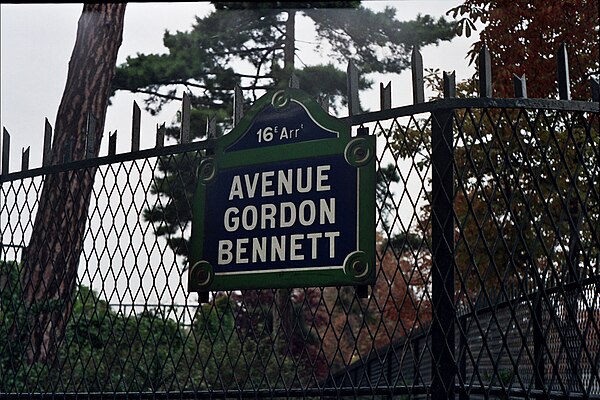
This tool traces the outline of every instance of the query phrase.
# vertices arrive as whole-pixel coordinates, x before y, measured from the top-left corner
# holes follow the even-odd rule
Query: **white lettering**
[[[267,229],[267,223],[268,221],[271,229],[276,227],[275,222],[276,208],[274,204],[262,204],[261,207],[261,229]]]
[[[248,243],[249,239],[245,238],[243,239],[238,239],[236,242],[236,257],[237,263],[243,264],[248,263],[248,258],[244,257],[246,253],[246,248],[241,246]]]
[[[299,254],[296,252],[301,251],[302,247],[303,246],[299,243],[296,242],[299,240],[305,239],[303,234],[294,234],[296,235],[291,235],[290,239],[290,261],[295,261],[304,260],[304,256],[303,254]]]
[[[249,230],[253,230],[256,226],[258,222],[257,211],[256,207],[251,205],[244,208],[242,214],[242,225],[244,229]],[[249,213],[250,215],[250,220],[248,217]]]
[[[266,262],[266,252],[267,248],[266,243],[266,237],[261,237],[259,242],[259,238],[253,238],[252,243],[252,262],[255,263],[260,260],[260,262]]]
[[[288,135],[286,127],[283,127],[281,132],[280,139],[288,139]]]
[[[288,169],[287,171],[279,170],[278,173],[278,195],[283,195],[283,190],[285,187],[285,194],[292,194],[292,182],[293,180],[292,169]]]
[[[233,179],[230,191],[229,200],[233,200],[236,195],[240,198],[238,199],[244,199],[241,184],[240,178],[237,174]]]
[[[249,179],[250,178],[248,174],[244,175],[245,182],[248,195],[248,198],[253,198],[257,187],[259,175],[255,172],[252,183]]]
[[[335,224],[335,198],[333,197],[329,199],[329,203],[328,205],[326,199],[320,199],[320,224],[323,225],[325,224],[325,220],[326,218],[329,224]]]
[[[311,233],[306,235],[309,240],[310,238],[311,242],[311,249],[312,247],[311,257],[313,260],[317,258],[317,239],[322,238],[324,234],[320,233]]]
[[[229,232],[233,232],[237,230],[239,226],[239,217],[237,217],[238,212],[239,214],[239,209],[235,207],[232,207],[227,209],[224,215],[224,223],[225,229]],[[234,214],[233,218],[230,214]]]
[[[233,255],[231,251],[233,246],[232,241],[228,240],[219,240],[218,259],[218,265],[230,264],[233,259]]]
[[[302,185],[303,177],[302,168],[298,168],[297,171],[297,185],[296,185],[298,193],[306,193],[311,191],[312,187],[312,167],[307,167],[305,176],[306,178],[306,185],[304,186]]]
[[[299,209],[299,214],[298,212],[300,223],[304,226],[309,226],[314,222],[316,214],[314,201],[310,200],[305,200],[300,204]],[[306,210],[308,206],[309,214],[307,219],[306,217]]]
[[[317,191],[326,191],[330,190],[330,186],[329,185],[325,185],[324,182],[328,180],[328,175],[323,171],[329,171],[330,169],[330,165],[324,165],[320,166],[317,166],[316,188]]]
[[[271,256],[271,260],[272,262],[276,261],[276,256],[280,257],[279,258],[279,261],[285,261],[285,248],[286,238],[285,236],[281,236],[279,241],[277,236],[273,236],[271,239],[271,250],[272,248]]]
[[[296,208],[294,204],[290,202],[282,202],[280,206],[280,227],[289,227],[293,226],[296,221]],[[290,210],[289,214],[289,219],[286,220],[286,209]]]
[[[272,190],[267,190],[267,188],[271,187],[273,183],[270,179],[270,178],[274,176],[274,171],[268,171],[262,173],[262,195],[263,197],[267,197],[274,196],[275,192]]]
[[[340,237],[340,231],[330,231],[328,232],[315,232],[304,234],[303,233],[275,236],[267,236],[248,238],[239,238],[235,240],[219,240],[218,245],[218,265],[260,263],[271,262],[284,262],[303,261],[309,259],[315,260],[326,257],[328,252],[330,260],[336,257],[336,238]]]
[[[326,232],[324,235],[325,237],[330,239],[330,258],[334,258],[335,256],[335,238],[340,236],[340,232],[336,231],[337,232]]]

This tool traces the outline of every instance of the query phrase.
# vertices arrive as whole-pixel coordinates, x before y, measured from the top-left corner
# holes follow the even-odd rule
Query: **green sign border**
[[[216,140],[215,155],[206,157],[201,163],[198,172],[198,180],[193,205],[190,265],[188,276],[188,292],[252,289],[355,285],[374,284],[376,268],[375,257],[375,175],[376,141],[374,136],[362,136],[352,137],[349,126],[326,113],[317,102],[304,92],[297,89],[288,89],[269,92],[260,98],[230,133]],[[216,275],[213,266],[203,259],[203,237],[207,233],[204,214],[207,184],[216,179],[220,170],[275,162],[335,155],[344,155],[347,162],[358,169],[358,180],[360,184],[357,195],[358,225],[358,249],[347,256],[342,267],[335,269],[321,269],[307,266],[306,269],[274,272],[250,272],[233,275]],[[268,105],[286,104],[290,99],[299,102],[316,122],[327,129],[338,132],[337,137],[302,142],[229,152],[225,150],[244,135],[259,112]]]

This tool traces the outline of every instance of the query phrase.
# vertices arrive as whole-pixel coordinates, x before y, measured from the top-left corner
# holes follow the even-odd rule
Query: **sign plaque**
[[[265,94],[230,133],[216,140],[214,155],[206,157],[200,164],[194,201],[188,291],[201,292],[223,290],[373,284],[375,278],[375,138],[371,136],[352,136],[348,124],[329,115],[305,93],[296,89],[287,89]]]

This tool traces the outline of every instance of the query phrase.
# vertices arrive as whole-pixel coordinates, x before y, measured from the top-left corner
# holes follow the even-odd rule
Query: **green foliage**
[[[256,98],[256,90],[274,88],[288,81],[290,67],[298,75],[309,76],[311,72],[319,74],[309,79],[301,79],[301,87],[315,97],[325,95],[340,98],[345,94],[345,73],[332,65],[306,66],[301,69],[283,65],[286,39],[295,39],[295,33],[287,31],[287,18],[296,15],[294,9],[315,21],[320,48],[327,45],[329,57],[345,66],[350,58],[364,73],[377,72],[399,72],[408,66],[409,53],[413,46],[419,47],[451,39],[454,35],[453,26],[442,18],[436,21],[430,16],[418,16],[416,20],[403,22],[397,21],[395,9],[389,7],[383,12],[374,12],[354,2],[285,3],[283,8],[276,3],[216,2],[216,10],[202,18],[198,18],[190,32],[165,33],[163,41],[168,50],[167,54],[139,54],[135,57],[128,57],[125,63],[117,68],[113,89],[145,93],[149,95],[146,100],[146,108],[153,113],[160,111],[163,105],[176,98],[177,89],[183,87],[191,93],[193,106],[231,115],[231,94],[235,84],[239,84]],[[245,74],[234,72],[233,63],[249,65],[254,72]],[[362,84],[369,88],[370,82],[365,80]],[[328,79],[318,79],[320,74],[324,74]]]
[[[409,66],[410,49],[451,39],[454,35],[452,25],[442,19],[437,21],[429,16],[418,16],[416,20],[403,22],[397,20],[395,9],[389,8],[382,12],[375,12],[361,6],[356,2],[278,4],[237,2],[215,2],[216,10],[205,17],[197,19],[190,32],[165,33],[164,40],[168,55],[139,54],[117,68],[113,89],[147,93],[146,108],[153,113],[160,111],[162,106],[176,97],[178,88],[182,87],[190,93],[193,110],[191,116],[191,133],[193,138],[206,136],[206,119],[216,115],[220,134],[230,127],[232,110],[231,92],[236,84],[241,84],[250,103],[249,93],[255,100],[262,90],[288,85],[290,65],[283,65],[286,39],[295,37],[293,31],[288,32],[287,20],[297,11],[289,12],[292,7],[313,20],[317,28],[319,47],[327,46],[330,60],[346,65],[350,58],[364,73],[377,72],[399,72]],[[158,236],[164,236],[177,255],[187,256],[188,235],[187,230],[191,216],[190,204],[195,188],[195,175],[200,157],[176,156],[162,161],[152,191],[164,201],[143,212],[145,220],[152,223]],[[346,105],[346,73],[331,62],[294,69],[302,89],[315,97],[328,98],[333,109]],[[256,72],[249,74],[235,73],[231,66],[234,62],[248,65]],[[362,75],[358,86],[363,89],[369,88],[373,83]],[[167,136],[178,139],[179,128],[175,126],[167,130]],[[389,214],[389,205],[383,208]]]
[[[181,320],[170,318],[165,309],[146,309],[139,312],[116,312],[95,291],[80,285],[73,299],[73,310],[65,331],[65,336],[58,351],[58,360],[55,365],[28,364],[20,341],[15,341],[13,336],[28,330],[27,319],[30,312],[22,306],[19,279],[20,268],[17,262],[0,262],[0,317],[3,322],[0,333],[0,392],[8,393],[61,392],[145,392],[213,389],[256,388],[265,378],[275,387],[289,386],[294,379],[308,380],[310,376],[296,360],[286,354],[285,349],[278,348],[264,319],[251,315],[229,296],[221,295],[212,302],[198,307],[190,326],[183,325]],[[244,357],[252,368],[240,368],[240,357]],[[246,325],[243,320],[252,322]]]
[[[28,364],[25,357],[25,344],[21,341],[15,339],[25,334],[28,327],[28,314],[24,308],[21,296],[21,285],[20,281],[21,265],[15,261],[0,261],[0,319],[2,323],[0,327],[0,392],[37,392],[48,378],[50,373],[49,366],[40,363]],[[29,315],[36,311],[32,310]]]
[[[575,240],[580,254],[574,262],[581,271],[595,264],[589,255],[598,253],[598,240],[593,236],[600,219],[600,183],[593,179],[597,167],[597,149],[600,143],[597,117],[556,111],[489,108],[456,110],[454,116],[455,147],[454,151],[456,188],[455,209],[457,225],[456,262],[461,276],[457,278],[457,285],[466,297],[485,292],[496,293],[523,280],[535,281],[537,273],[542,281],[558,280],[576,272],[569,272],[571,240]],[[416,164],[424,175],[430,166],[430,121],[411,121],[410,125],[396,130],[392,146],[400,158],[416,158],[419,153],[424,160]],[[457,84],[457,97],[472,97],[477,91],[477,81],[470,79]],[[436,93],[435,99],[441,97],[442,81],[438,71],[430,70],[426,80]],[[423,207],[423,221],[431,220],[431,209],[428,203]],[[571,225],[577,225],[579,233],[575,237]],[[426,201],[432,197],[430,191],[423,196]]]

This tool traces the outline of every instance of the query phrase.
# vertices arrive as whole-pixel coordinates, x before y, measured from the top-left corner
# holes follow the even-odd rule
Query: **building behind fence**
[[[600,398],[600,112],[598,82],[591,80],[592,102],[570,100],[566,51],[559,49],[559,100],[527,99],[524,78],[515,78],[515,99],[491,98],[491,73],[481,74],[479,98],[455,99],[454,74],[445,74],[443,99],[424,103],[422,62],[417,52],[412,59],[414,105],[392,109],[390,86],[381,89],[382,110],[358,115],[357,72],[349,66],[349,116],[343,119],[355,129],[366,128],[378,138],[378,278],[366,298],[350,287],[212,293],[206,305],[186,291],[186,260],[169,246],[168,238],[189,235],[190,197],[168,209],[172,197],[156,194],[156,186],[166,182],[179,191],[187,175],[215,145],[214,120],[207,139],[190,142],[189,101],[183,100],[181,144],[164,146],[164,125],[158,128],[156,148],[139,150],[140,109],[135,107],[131,153],[117,154],[116,133],[109,135],[109,155],[49,166],[52,128],[46,123],[43,167],[29,170],[28,151],[23,152],[22,171],[8,171],[10,134],[4,129],[0,183],[0,397],[84,396],[143,397],[274,397],[405,396],[417,398]],[[23,251],[28,245],[43,186],[53,174],[70,174],[75,180],[92,170],[97,168],[70,313],[53,363],[30,363],[25,355],[31,347],[25,339],[34,327],[31,315],[42,307],[65,307],[51,302],[25,303],[22,298]],[[144,216],[149,209],[172,210],[178,228],[169,235],[159,235],[165,226]],[[484,47],[478,70],[489,70]],[[163,180],[167,163],[178,172]],[[242,117],[240,107],[236,107],[235,123]]]

